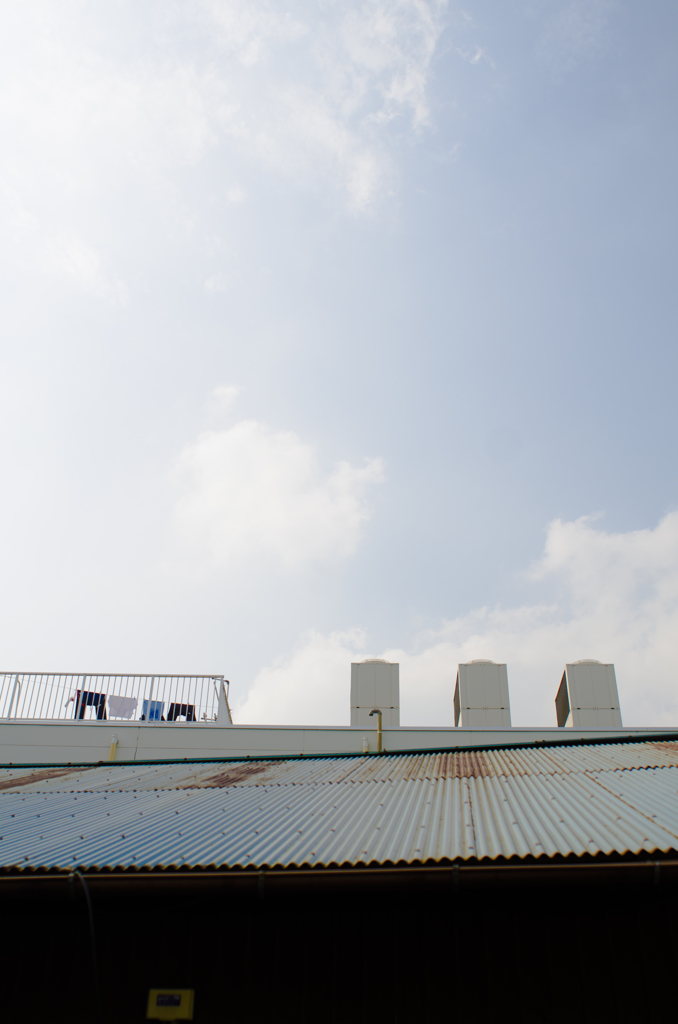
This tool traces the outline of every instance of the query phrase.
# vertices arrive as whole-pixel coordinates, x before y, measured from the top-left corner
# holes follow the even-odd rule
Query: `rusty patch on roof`
[[[678,742],[674,741],[655,741],[647,745],[663,752],[674,754],[678,756]]]
[[[262,761],[242,762],[226,766],[222,769],[209,773],[200,773],[198,779],[189,777],[185,785],[177,784],[176,788],[222,788],[250,782],[258,776],[274,767],[278,768],[282,761]]]
[[[495,772],[492,765],[485,756],[484,752],[476,750],[468,750],[446,756],[450,759],[448,769],[444,774],[449,777],[462,778],[494,776]]]
[[[482,750],[463,750],[453,752],[405,756],[401,761],[395,761],[389,766],[388,777],[406,780],[413,779],[478,778],[497,775],[496,769],[491,760]],[[378,778],[381,774],[379,770],[381,766],[377,761],[373,765],[369,762],[358,767],[356,774],[362,769],[361,774],[365,773],[370,777],[373,773],[369,770],[374,767],[374,779]]]
[[[20,774],[4,779],[0,778],[0,791],[8,789],[12,789],[36,783],[47,780],[52,780],[65,777],[69,775],[81,774],[85,770],[92,770],[101,766],[95,765],[88,769],[70,767],[53,767],[42,769],[38,769],[28,772],[24,769]]]

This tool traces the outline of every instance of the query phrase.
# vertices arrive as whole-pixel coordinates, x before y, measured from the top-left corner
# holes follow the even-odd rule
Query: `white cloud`
[[[222,272],[218,272],[206,280],[203,285],[204,290],[209,294],[217,294],[227,292],[232,283],[232,279],[227,275]]]
[[[204,550],[213,564],[232,564],[253,556],[271,557],[289,569],[313,562],[346,558],[354,553],[370,513],[364,497],[366,489],[384,479],[381,459],[367,460],[361,469],[341,461],[326,478],[320,473],[314,448],[291,432],[275,432],[258,422],[245,419],[227,430],[204,432],[181,453],[174,475],[181,491],[176,507],[176,521],[186,541]]]
[[[217,31],[222,51],[237,59],[243,66],[250,67],[264,61],[280,43],[290,43],[304,37],[308,31],[305,24],[291,16],[289,12],[281,13],[279,7],[265,0],[246,2],[242,0],[203,0],[201,6],[210,19],[210,30]]]
[[[100,256],[95,250],[80,238],[67,234],[45,240],[43,251],[44,255],[44,266],[52,276],[67,282],[97,298],[116,304],[125,305],[127,301],[127,294],[125,286],[116,275],[108,273],[104,270]]]
[[[239,723],[284,724],[310,723],[321,724],[348,724],[350,689],[350,661],[356,658],[355,652],[364,646],[365,633],[359,629],[325,636],[312,630],[303,635],[296,650],[289,657],[281,658],[271,667],[260,671],[245,701],[234,708],[234,717]]]
[[[221,413],[227,412],[232,409],[243,389],[240,385],[221,385],[214,389],[211,396],[210,404],[214,407]]]
[[[401,663],[402,724],[454,723],[452,701],[457,663],[484,657],[508,663],[514,725],[555,725],[554,698],[565,662],[586,658],[615,662],[624,722],[628,725],[678,725],[678,512],[667,515],[656,528],[614,534],[596,526],[592,516],[569,522],[555,521],[549,526],[543,557],[529,572],[536,585],[545,580],[559,585],[562,593],[558,601],[513,608],[478,609],[420,637],[410,650],[394,649],[371,653]],[[348,724],[349,662],[364,658],[364,633],[321,635],[312,632],[291,656],[258,673],[238,720],[253,720],[329,724]],[[312,718],[311,711],[333,717]]]

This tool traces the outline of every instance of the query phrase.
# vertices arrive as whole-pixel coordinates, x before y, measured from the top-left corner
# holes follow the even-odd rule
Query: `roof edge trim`
[[[377,886],[381,887],[411,885],[443,888],[453,893],[465,886],[486,885],[586,883],[597,884],[601,882],[647,884],[655,886],[664,881],[678,881],[678,860],[642,857],[631,860],[575,861],[565,860],[557,863],[501,864],[457,863],[435,866],[426,865],[329,868],[294,868],[152,871],[89,871],[78,868],[93,893],[115,892],[164,894],[186,887],[214,892],[220,889],[231,894],[234,890],[260,898],[265,894],[280,894],[314,886],[342,889]],[[0,897],[28,895],[27,891],[71,899],[72,870],[0,874]]]

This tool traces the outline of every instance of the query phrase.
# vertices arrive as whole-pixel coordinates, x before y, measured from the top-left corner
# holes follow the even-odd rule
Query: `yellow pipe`
[[[370,717],[375,714],[378,716],[377,739],[377,752],[381,753],[383,748],[382,716],[382,711],[375,708],[370,713]]]

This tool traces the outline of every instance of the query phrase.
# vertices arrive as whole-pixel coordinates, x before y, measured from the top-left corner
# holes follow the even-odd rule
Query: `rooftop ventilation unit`
[[[460,718],[462,727],[481,727],[500,728],[511,727],[509,694],[506,664],[500,664],[484,660],[476,660],[458,666],[458,671],[454,696],[455,718],[455,726],[459,726]]]
[[[607,728],[622,727],[622,721],[614,665],[592,660],[583,660],[566,665],[555,701],[557,717],[558,727]]]
[[[374,729],[374,719],[370,719],[370,712],[376,709],[381,711],[383,728],[400,726],[399,677],[399,664],[386,662],[380,659],[366,659],[364,662],[351,664],[351,703],[350,722],[351,726],[367,726]]]

